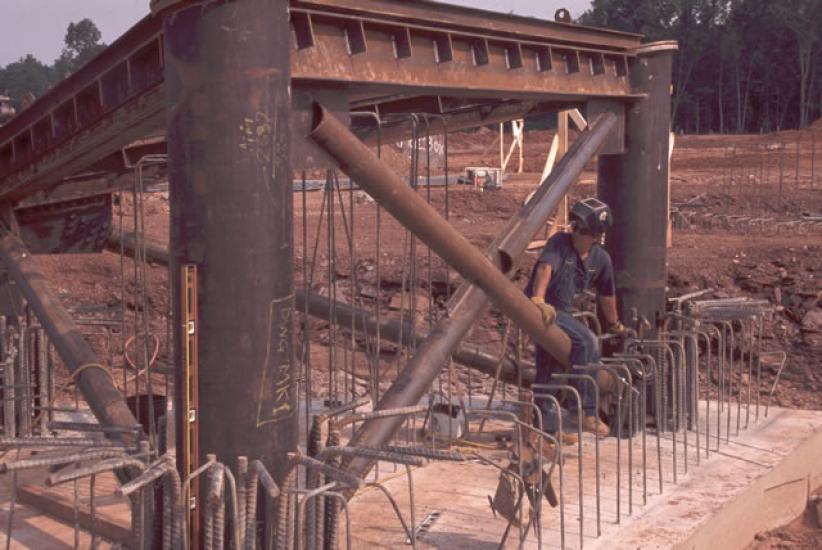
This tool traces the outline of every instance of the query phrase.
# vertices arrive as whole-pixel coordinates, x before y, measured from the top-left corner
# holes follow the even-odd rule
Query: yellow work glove
[[[609,327],[609,333],[620,336],[625,336],[627,328],[619,321],[617,321]]]
[[[543,297],[537,296],[533,296],[531,300],[539,309],[544,325],[547,327],[553,324],[556,318],[556,309],[550,304],[546,303]]]

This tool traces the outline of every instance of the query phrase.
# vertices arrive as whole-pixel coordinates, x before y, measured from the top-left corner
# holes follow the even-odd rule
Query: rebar
[[[88,447],[122,449],[125,451],[135,448],[133,445],[125,445],[120,442],[97,439],[68,437],[55,438],[57,437],[32,436],[24,438],[0,437],[0,447],[6,446],[15,447]]]
[[[601,501],[600,478],[600,451],[599,438],[596,434],[594,438],[595,450],[595,482],[596,504],[597,537],[601,536]],[[599,415],[600,409],[599,386],[597,382],[593,376],[587,374],[555,373],[552,377],[561,380],[577,380],[589,382],[594,393],[595,407],[595,414]],[[590,370],[597,374],[598,368],[579,365],[574,365],[573,368],[579,370]],[[580,465],[582,462],[582,457],[580,454]],[[580,444],[582,439],[580,436]]]
[[[4,462],[0,463],[0,475],[9,471],[40,468],[58,465],[62,466],[68,464],[75,462],[106,459],[118,457],[126,458],[124,450],[112,449],[98,449],[63,455],[54,456],[34,457],[16,461]]]
[[[335,455],[348,456],[356,456],[385,461],[406,465],[416,466],[418,467],[423,465],[425,461],[420,457],[392,452],[376,448],[372,448],[353,446],[351,447],[326,447],[320,454],[318,459],[323,460],[327,457]]]
[[[451,461],[462,462],[466,460],[465,456],[461,452],[440,449],[436,449],[425,447],[408,447],[389,445],[385,445],[380,447],[374,448],[380,450],[400,455],[421,457],[428,460],[441,461]],[[369,449],[369,447],[359,446],[360,449]]]
[[[53,486],[66,482],[75,480],[92,475],[119,469],[132,467],[141,472],[145,467],[144,463],[136,459],[124,457],[107,460],[72,470],[51,474],[46,480],[46,486]]]
[[[579,452],[578,463],[579,518],[580,540],[580,548],[582,548],[584,543],[584,530],[583,526],[584,518],[583,497],[584,499],[583,482],[583,446],[582,427],[584,414],[582,399],[577,389],[570,385],[562,384],[533,384],[534,398],[544,398],[549,394],[540,393],[540,390],[569,391],[575,398],[577,405],[577,414],[578,448]],[[599,437],[597,433],[595,437]]]

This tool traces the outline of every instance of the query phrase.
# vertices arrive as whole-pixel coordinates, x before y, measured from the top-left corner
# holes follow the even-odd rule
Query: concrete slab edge
[[[744,491],[737,495],[691,533],[686,540],[673,547],[679,550],[698,550],[710,548],[721,548],[725,550],[742,549],[752,542],[756,533],[776,528],[789,522],[802,513],[806,506],[810,491],[822,484],[822,430],[817,430],[782,460],[756,480]]]

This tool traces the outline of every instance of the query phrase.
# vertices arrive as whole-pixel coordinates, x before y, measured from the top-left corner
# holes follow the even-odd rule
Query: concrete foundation
[[[688,432],[687,463],[682,432],[676,439],[677,481],[674,485],[674,445],[669,433],[662,436],[658,453],[655,434],[647,433],[645,450],[646,476],[643,481],[643,438],[637,436],[632,443],[632,481],[629,493],[628,442],[623,440],[618,461],[615,437],[600,441],[600,533],[597,537],[597,519],[594,441],[587,433],[583,440],[583,503],[582,542],[579,535],[578,447],[563,450],[565,548],[744,548],[756,533],[782,525],[802,513],[810,490],[822,483],[822,412],[771,409],[768,419],[762,417],[725,443],[725,435],[717,452],[715,434],[710,441],[709,458],[705,459],[704,434],[700,434],[700,457],[697,465],[696,432]],[[416,524],[435,511],[436,519],[425,534],[420,535],[418,548],[497,548],[507,523],[503,518],[493,516],[487,499],[496,489],[498,470],[477,462],[464,464],[430,464],[413,472]],[[356,496],[349,504],[355,548],[400,547],[405,543],[399,523],[383,495],[372,489]],[[543,506],[542,541],[543,548],[562,548],[560,510]],[[393,477],[382,467],[382,476],[409,522],[408,485],[406,476],[399,472]],[[481,450],[482,454],[505,466],[505,452]],[[516,547],[519,539],[518,528],[513,526],[507,546]],[[538,547],[533,530],[528,536],[525,547]],[[658,454],[662,465],[663,491],[659,492]],[[616,478],[619,462],[622,482],[617,500]],[[558,470],[552,479],[557,488]],[[617,524],[617,501],[621,517]]]

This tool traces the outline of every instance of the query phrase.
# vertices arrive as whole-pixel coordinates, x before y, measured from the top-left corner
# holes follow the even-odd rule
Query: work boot
[[[578,442],[578,436],[576,432],[563,431],[562,434],[561,441],[562,445],[576,445]],[[558,439],[560,438],[559,433],[552,433],[551,435]]]
[[[582,429],[584,432],[593,433],[601,438],[606,437],[610,434],[610,430],[609,426],[595,415],[588,416],[584,416],[582,420]]]

